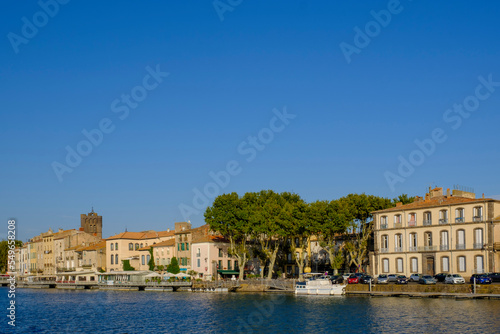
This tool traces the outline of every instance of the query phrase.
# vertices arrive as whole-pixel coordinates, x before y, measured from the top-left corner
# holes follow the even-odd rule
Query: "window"
[[[382,260],[382,269],[383,273],[389,273],[389,259],[385,258],[383,259]]]
[[[455,211],[455,223],[463,223],[465,221],[464,214],[464,209],[462,208],[457,208]]]
[[[483,229],[481,228],[477,228],[475,229],[474,230],[474,243],[473,248],[476,249],[482,249],[483,247]]]
[[[395,252],[402,252],[403,245],[402,242],[402,234],[396,234],[395,237]]]
[[[300,247],[299,240],[299,239],[297,236],[295,239],[295,244],[297,248]]]
[[[129,243],[129,251],[132,251],[133,249],[133,243]]]
[[[456,249],[458,250],[465,249],[465,232],[462,228],[461,230],[457,230],[457,242]]]
[[[140,248],[143,248],[143,243],[141,243],[140,246]]]
[[[189,250],[189,243],[186,243],[186,250],[190,251]]]
[[[234,262],[234,270],[237,270],[235,271],[239,270],[238,262],[236,259]]]
[[[380,223],[380,227],[381,229],[385,229],[388,228],[387,220],[387,216],[383,216],[382,218],[381,216]]]
[[[417,224],[416,220],[417,216],[416,213],[409,213],[408,216],[408,226],[416,226]]]
[[[482,255],[480,255],[475,257],[475,270],[477,274],[481,274],[484,273],[484,259]]]
[[[115,246],[115,250],[118,250],[118,244],[116,241]]]
[[[144,265],[145,265],[145,255],[142,255],[141,258],[141,264]]]
[[[149,264],[150,260],[150,256],[149,253],[146,257],[146,264],[150,265]]]
[[[411,264],[411,272],[414,273],[418,273],[418,259],[416,257],[412,257],[410,260]]]
[[[417,233],[410,233],[409,236],[409,244],[410,242],[409,249],[410,247],[409,251],[412,252],[416,252],[417,250]]]
[[[466,270],[466,260],[465,256],[460,256],[457,258],[458,262],[458,271],[461,272],[465,272]]]
[[[482,220],[482,210],[483,208],[479,206],[480,207],[474,207],[473,212],[473,221],[476,222],[481,222]]]
[[[430,211],[426,211],[428,212],[424,212],[423,217],[424,215],[423,225],[425,226],[432,225],[432,215]]]
[[[448,238],[448,231],[441,231],[440,234],[440,250],[447,250],[449,249]]]
[[[219,250],[218,254],[219,252],[218,256],[220,257],[223,257],[223,251],[220,247]]]
[[[449,257],[445,256],[446,257],[442,257],[442,271],[445,272],[449,272]]]
[[[111,265],[115,264],[114,263],[114,255],[111,255]]]
[[[399,214],[394,216],[394,225],[395,229],[397,227],[403,227],[401,226],[402,222],[401,215]]]
[[[201,255],[201,249],[199,248],[197,248],[196,257],[200,257]]]
[[[227,268],[228,270],[232,270],[231,264],[231,260],[228,260],[227,263]]]
[[[178,251],[180,251],[180,243],[178,243]]]
[[[387,252],[388,250],[388,237],[387,235],[383,235],[382,237],[381,246],[381,252]]]
[[[135,250],[138,250],[139,249],[139,245],[137,242],[135,245]]]
[[[448,222],[448,210],[441,210],[439,214],[439,224],[447,224]]]
[[[218,263],[218,269],[221,270],[223,269],[222,260],[219,260]]]
[[[425,232],[424,235],[424,246],[431,247],[432,245],[432,232]]]
[[[397,258],[396,261],[396,270],[398,273],[402,273],[403,271],[403,259],[401,258]]]
[[[115,254],[115,264],[119,264],[118,259],[118,254]]]
[[[185,249],[185,244],[183,243],[181,243],[181,251],[184,251]]]
[[[110,250],[113,251],[114,249],[114,245],[112,242],[110,245]]]

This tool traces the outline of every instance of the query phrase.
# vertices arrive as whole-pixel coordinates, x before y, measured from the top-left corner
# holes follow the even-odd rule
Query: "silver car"
[[[447,274],[445,278],[444,283],[449,284],[465,284],[465,280],[461,275],[457,274]]]
[[[376,282],[378,284],[388,284],[388,276],[384,274],[382,274],[377,277]]]

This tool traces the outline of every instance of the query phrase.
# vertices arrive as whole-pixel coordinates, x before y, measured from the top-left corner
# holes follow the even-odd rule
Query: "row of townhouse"
[[[466,277],[476,273],[493,272],[500,270],[500,201],[489,198],[476,198],[474,193],[458,190],[447,190],[445,195],[442,188],[430,189],[424,198],[417,197],[414,202],[404,205],[399,204],[393,208],[373,212],[374,226],[374,250],[370,255],[371,274],[396,273],[408,275],[416,273],[433,275],[439,273],[458,273]]]

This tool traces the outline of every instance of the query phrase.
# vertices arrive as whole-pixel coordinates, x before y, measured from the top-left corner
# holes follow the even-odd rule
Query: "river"
[[[452,333],[500,333],[500,300],[417,299],[389,297],[359,297],[303,296],[275,294],[214,293],[110,291],[89,290],[79,291],[48,289],[17,289],[15,299],[16,332],[21,333],[235,333]],[[7,309],[9,301],[6,288],[1,288],[0,295],[4,311],[1,329],[8,329]]]

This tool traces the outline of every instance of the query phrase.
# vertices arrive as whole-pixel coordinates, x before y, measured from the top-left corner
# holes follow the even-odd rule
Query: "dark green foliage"
[[[170,264],[167,267],[167,272],[174,274],[178,274],[180,272],[180,268],[177,260],[176,257],[173,257]]]
[[[124,260],[122,261],[123,263],[123,270],[126,271],[135,271],[135,268],[130,265],[130,261],[128,260]]]

